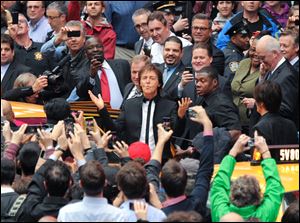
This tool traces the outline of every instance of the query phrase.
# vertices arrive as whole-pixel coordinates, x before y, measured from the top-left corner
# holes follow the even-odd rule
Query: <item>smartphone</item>
[[[67,37],[80,37],[81,33],[80,31],[68,31],[67,33]]]
[[[170,119],[171,121],[170,117],[163,117],[163,128],[167,131],[171,130],[171,122]]]
[[[130,202],[129,205],[129,209],[133,211],[134,211],[134,204]]]
[[[25,134],[36,134],[37,133],[37,129],[41,127],[41,126],[32,125],[28,125],[25,131]]]
[[[74,123],[72,119],[70,118],[68,118],[64,120],[65,128],[65,132],[67,137],[70,137],[70,132],[74,133]]]
[[[108,147],[112,149],[113,149],[113,145],[115,145],[118,140],[117,134],[116,131],[111,131],[112,136],[108,144]]]
[[[189,118],[196,118],[197,114],[197,112],[196,112],[190,108],[189,108],[187,112],[188,119]]]
[[[103,53],[97,53],[99,54],[95,54],[93,57],[94,60],[95,58],[98,62],[103,63],[104,59],[104,57]]]
[[[86,133],[89,134],[92,130],[94,133],[95,129],[94,122],[94,118],[92,117],[85,117],[85,125]]]
[[[187,66],[187,68],[186,66],[184,71],[187,71],[192,74],[193,72],[193,68],[191,66]]]
[[[13,12],[11,13],[12,17],[12,24],[18,24],[19,21],[18,20],[19,13],[17,12]]]

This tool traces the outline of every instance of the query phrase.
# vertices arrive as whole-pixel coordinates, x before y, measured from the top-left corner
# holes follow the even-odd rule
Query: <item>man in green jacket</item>
[[[253,176],[248,175],[242,176],[237,179],[231,184],[231,178],[235,165],[236,161],[235,157],[247,149],[246,145],[250,138],[243,134],[239,138],[227,156],[223,159],[219,170],[214,179],[210,193],[212,220],[213,222],[220,221],[221,217],[230,212],[234,212],[239,214],[245,219],[252,217],[258,218],[263,222],[272,222],[276,220],[284,193],[284,189],[281,182],[275,160],[272,158],[265,140],[262,136],[258,136],[255,132],[254,145],[261,154],[263,160],[261,163],[263,172],[266,182],[266,190],[262,199],[260,195],[260,188],[257,179]]]

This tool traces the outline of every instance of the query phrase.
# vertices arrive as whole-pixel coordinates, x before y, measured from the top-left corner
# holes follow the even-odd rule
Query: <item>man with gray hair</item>
[[[295,122],[295,123],[298,128],[298,110],[297,106],[298,102],[298,75],[290,63],[284,58],[282,53],[280,47],[279,41],[268,35],[261,38],[258,42],[256,48],[257,53],[259,58],[261,62],[260,69],[262,76],[260,77],[260,81],[264,80],[268,80],[273,81],[279,84],[281,88],[282,92],[282,102],[280,108],[280,115],[291,120]]]

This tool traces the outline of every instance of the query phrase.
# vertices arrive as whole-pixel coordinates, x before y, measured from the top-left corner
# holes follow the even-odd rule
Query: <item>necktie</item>
[[[110,102],[110,92],[108,80],[105,70],[102,67],[101,70],[102,72],[100,81],[101,83],[101,89],[102,97],[104,102]]]
[[[163,74],[163,84],[165,85],[167,81],[169,72],[171,69],[172,68],[166,67]]]
[[[149,102],[147,114],[146,125],[146,130],[145,139],[145,143],[148,144],[149,142],[149,134],[150,128],[149,130],[150,125],[151,111],[152,100],[149,101]]]

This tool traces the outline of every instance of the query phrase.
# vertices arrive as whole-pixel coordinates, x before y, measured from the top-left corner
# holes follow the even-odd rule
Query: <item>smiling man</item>
[[[164,16],[163,12],[155,11],[148,18],[148,25],[151,37],[155,43],[152,45],[151,52],[151,62],[160,64],[164,63],[163,52],[163,46],[167,38],[171,36],[175,36],[175,34],[171,32],[168,26],[167,21],[164,17]],[[180,37],[177,37],[181,40],[183,48],[187,46],[192,45],[189,41]]]

